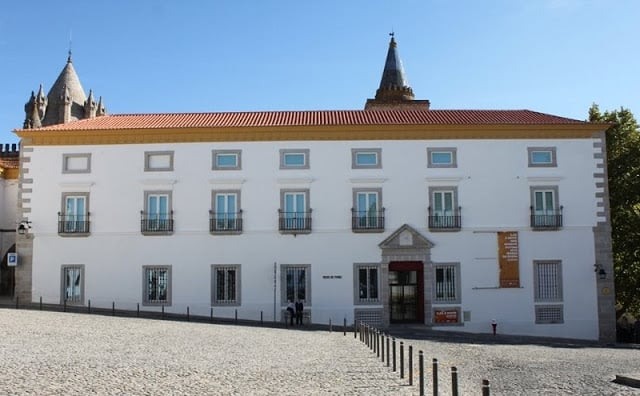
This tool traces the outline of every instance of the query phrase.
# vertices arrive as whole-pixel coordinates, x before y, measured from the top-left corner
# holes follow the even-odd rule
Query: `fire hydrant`
[[[497,323],[495,319],[493,319],[491,323],[493,333],[494,337],[496,335],[497,327]]]

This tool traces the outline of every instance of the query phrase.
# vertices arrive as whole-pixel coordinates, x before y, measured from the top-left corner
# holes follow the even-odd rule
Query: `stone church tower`
[[[66,64],[46,96],[41,84],[37,94],[32,91],[30,99],[25,105],[25,119],[23,128],[28,129],[63,123],[105,115],[106,111],[101,98],[96,102],[92,91],[89,91],[89,97],[87,98],[72,63],[71,53],[70,52]]]
[[[412,89],[409,85],[398,53],[397,46],[393,33],[391,33],[391,38],[381,81],[374,99],[368,99],[365,106],[365,110],[429,110],[430,102],[427,100],[415,100],[414,94]]]

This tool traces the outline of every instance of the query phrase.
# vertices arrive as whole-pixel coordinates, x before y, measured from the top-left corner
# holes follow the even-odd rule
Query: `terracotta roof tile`
[[[587,122],[526,110],[440,110],[406,111],[325,110],[327,111],[280,111],[246,112],[192,113],[141,114],[114,114],[62,124],[48,126],[35,130],[51,131],[138,129],[254,127],[316,126],[327,125],[489,125],[494,124],[498,125],[585,124]]]

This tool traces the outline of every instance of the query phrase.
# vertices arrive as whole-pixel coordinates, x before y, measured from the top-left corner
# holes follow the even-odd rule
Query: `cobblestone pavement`
[[[227,395],[418,395],[418,386],[409,387],[406,378],[402,380],[351,334],[344,335],[340,332],[290,330],[164,321],[77,314],[0,309],[0,395],[156,395],[160,394]],[[405,345],[413,345],[414,363],[417,368],[417,350],[424,350],[428,378],[426,395],[431,395],[431,358],[439,358],[440,394],[449,395],[449,367],[455,365],[459,369],[460,395],[479,395],[481,379],[491,380],[491,395],[640,395],[640,390],[612,383],[616,374],[640,371],[640,350],[587,346],[571,347],[528,345],[477,344],[470,342],[451,342],[404,339]]]

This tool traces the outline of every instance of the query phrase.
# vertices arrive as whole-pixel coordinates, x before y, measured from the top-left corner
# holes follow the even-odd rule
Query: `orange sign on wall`
[[[453,309],[451,310],[440,310],[436,309],[435,312],[435,323],[458,323],[459,320],[458,315],[458,310]]]
[[[518,233],[515,231],[510,231],[506,232],[498,232],[498,258],[500,273],[500,288],[515,288],[520,287],[519,278],[519,254]]]

